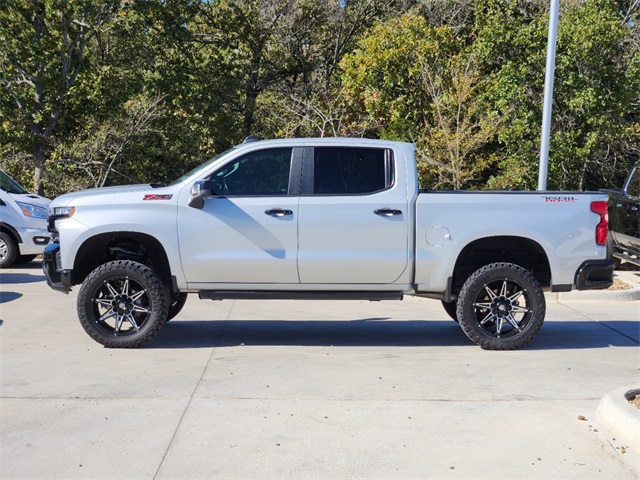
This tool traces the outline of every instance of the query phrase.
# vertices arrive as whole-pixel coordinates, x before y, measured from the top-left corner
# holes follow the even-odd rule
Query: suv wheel
[[[4,232],[0,232],[0,268],[7,268],[11,266],[15,261],[18,255],[18,247],[17,243],[12,236]]]

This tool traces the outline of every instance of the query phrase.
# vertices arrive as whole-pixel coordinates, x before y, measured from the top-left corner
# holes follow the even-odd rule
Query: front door
[[[299,194],[289,188],[293,153],[293,148],[276,148],[257,151],[233,158],[215,170],[210,177],[213,196],[206,199],[202,210],[187,206],[188,195],[181,195],[178,214],[178,227],[181,259],[186,282],[195,288],[207,288],[206,284],[250,284],[299,283],[296,259],[298,242],[297,227]]]

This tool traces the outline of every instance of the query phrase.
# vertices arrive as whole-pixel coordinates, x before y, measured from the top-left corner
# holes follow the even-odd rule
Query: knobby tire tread
[[[92,339],[108,348],[135,348],[146,344],[157,334],[164,324],[168,313],[169,301],[167,290],[157,274],[146,265],[130,260],[118,260],[103,264],[88,275],[80,288],[77,303],[77,311],[80,322],[87,333]],[[131,335],[127,337],[112,337],[96,329],[94,320],[91,311],[91,297],[96,290],[95,282],[108,279],[108,274],[118,272],[122,273],[130,269],[130,274],[139,275],[143,280],[144,286],[148,291],[151,298],[155,299],[153,303],[157,304],[158,309],[151,310],[153,317],[148,319],[149,327],[144,326],[142,335]]]
[[[468,338],[483,349],[492,350],[515,350],[529,343],[537,334],[543,325],[546,309],[544,294],[537,279],[525,269],[512,263],[500,262],[487,265],[475,271],[466,281],[458,297],[457,312],[459,323]],[[491,338],[479,332],[479,326],[475,325],[476,320],[470,313],[474,309],[473,304],[477,291],[478,283],[484,284],[496,279],[504,278],[505,276],[528,284],[527,289],[531,295],[533,316],[524,334],[506,338]]]

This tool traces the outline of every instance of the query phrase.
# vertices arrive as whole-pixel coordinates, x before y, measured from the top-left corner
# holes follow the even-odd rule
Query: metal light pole
[[[559,0],[551,0],[550,4],[549,25],[547,57],[544,96],[543,114],[541,138],[538,190],[546,190],[547,186],[548,168],[552,106],[555,66],[556,48],[557,30],[559,14]]]

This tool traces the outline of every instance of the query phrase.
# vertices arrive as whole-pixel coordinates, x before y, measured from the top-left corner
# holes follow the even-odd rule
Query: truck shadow
[[[11,273],[0,273],[0,283],[5,285],[10,284],[25,284],[43,282],[47,279],[44,275],[40,275],[28,273]]]
[[[196,321],[184,320],[170,321],[146,348],[181,348],[251,346],[414,346],[459,345],[471,344],[457,325],[452,321],[390,321],[385,318],[369,318],[351,321],[313,320],[240,320],[218,321]]]
[[[43,273],[41,260],[35,260],[26,263],[14,264],[8,269],[0,273],[0,284],[6,285],[9,284],[26,284],[31,283],[44,282],[46,278]]]
[[[173,320],[144,348],[159,349],[203,348],[245,346],[294,346],[377,347],[417,347],[475,346],[466,336],[458,325],[450,320],[426,321],[422,320],[394,321],[384,318],[369,318],[350,321],[316,320],[312,321],[302,320],[231,320],[227,321]],[[637,347],[639,343],[640,322],[626,321],[597,322],[593,321],[548,321],[535,338],[520,350],[551,350],[620,347]]]
[[[0,291],[0,304],[7,303],[18,299],[22,297],[24,295],[22,294],[17,292],[9,291]]]

